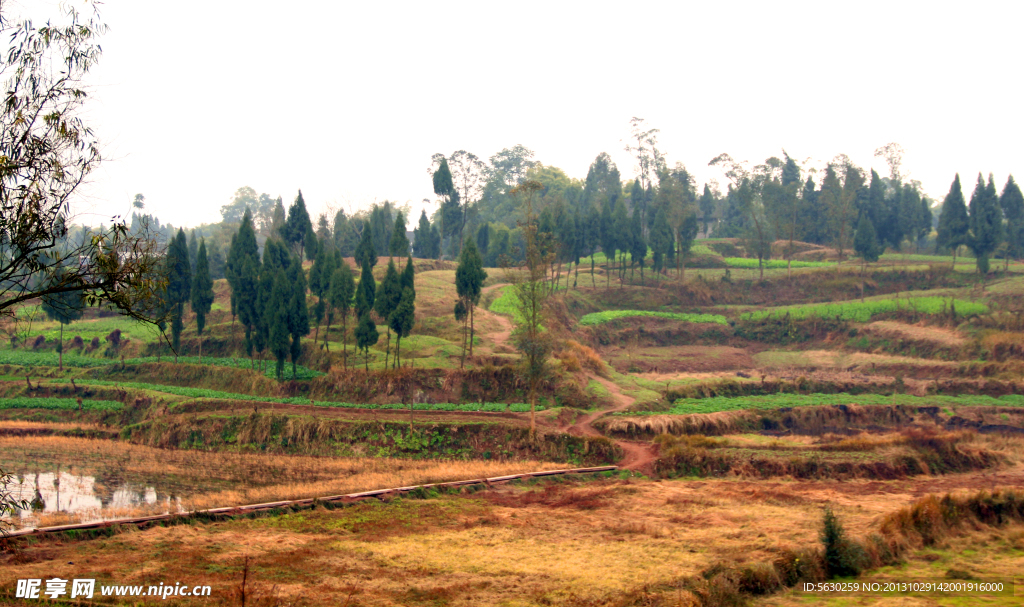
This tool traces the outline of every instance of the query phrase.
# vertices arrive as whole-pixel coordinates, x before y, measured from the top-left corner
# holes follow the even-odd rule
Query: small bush
[[[114,329],[111,333],[106,336],[105,340],[110,343],[111,347],[115,349],[119,348],[121,346],[121,342],[122,334],[120,329]]]
[[[84,342],[81,336],[75,336],[68,347],[71,349],[82,349],[84,346]]]
[[[100,346],[100,341],[98,336],[95,336],[90,342],[88,350],[89,352],[97,350]]]
[[[858,575],[868,564],[868,559],[865,550],[858,544],[846,538],[844,529],[830,507],[826,506],[824,515],[822,532],[820,538],[824,546],[824,553],[826,569],[828,577],[846,577]]]
[[[46,341],[44,335],[39,335],[33,340],[32,345],[32,349],[38,349],[45,346]]]

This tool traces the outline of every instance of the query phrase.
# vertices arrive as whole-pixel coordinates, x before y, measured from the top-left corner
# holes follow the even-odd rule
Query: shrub
[[[825,507],[822,532],[820,538],[824,546],[824,559],[828,577],[846,577],[858,575],[867,565],[867,555],[862,547],[846,538],[844,529],[829,505]]]
[[[89,346],[88,351],[93,351],[97,350],[100,346],[100,341],[98,336],[92,339]]]
[[[71,342],[69,346],[70,349],[80,349],[84,347],[84,342],[81,336],[76,335]]]
[[[122,334],[120,329],[114,329],[111,333],[106,336],[105,340],[110,343],[112,348],[116,349],[120,347]]]
[[[39,335],[33,340],[32,345],[32,349],[38,349],[44,346],[46,341],[44,335]]]

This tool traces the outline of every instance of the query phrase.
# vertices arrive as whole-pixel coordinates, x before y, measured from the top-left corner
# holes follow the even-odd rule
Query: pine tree
[[[476,239],[476,243],[481,259],[486,259],[487,255],[487,250],[489,245],[491,232],[490,226],[487,222],[483,222],[477,230]]]
[[[616,247],[619,253],[619,272],[620,288],[624,285],[625,279],[625,257],[630,250],[632,245],[632,228],[631,224],[624,200],[619,199],[612,214],[614,230],[616,235]]]
[[[678,236],[679,240],[678,245],[678,262],[680,266],[680,281],[685,280],[685,262],[689,258],[691,250],[699,230],[699,225],[695,214],[692,213],[687,216],[679,230]]]
[[[457,316],[462,316],[463,324],[463,355],[461,360],[460,367],[464,368],[467,346],[467,340],[466,325],[469,324],[468,343],[469,354],[472,355],[472,350],[474,334],[474,310],[480,299],[483,284],[487,277],[476,245],[472,238],[468,238],[461,251],[455,277],[455,283],[461,309]]]
[[[342,325],[343,359],[343,365],[347,370],[347,323],[350,309],[356,288],[353,274],[348,264],[343,262],[332,276],[329,298],[328,327],[329,332],[333,309],[339,312]],[[329,350],[327,339],[327,333],[325,333],[325,344]]]
[[[713,219],[715,208],[715,202],[714,197],[708,185],[705,184],[703,192],[698,201],[698,206],[701,212],[701,220],[706,237],[710,234],[709,229],[710,224]]]
[[[168,301],[172,305],[171,314],[172,348],[175,354],[175,362],[177,362],[181,333],[183,329],[184,307],[186,302],[190,301],[191,291],[191,273],[189,265],[187,239],[181,228],[169,246],[166,260],[168,281],[167,293]]]
[[[1024,196],[1011,174],[1000,197],[1000,205],[1006,218],[1006,238],[1007,246],[1004,270],[1008,268],[1009,259],[1019,259],[1024,256]]]
[[[952,249],[953,261],[953,267],[955,267],[957,249],[961,246],[967,244],[969,239],[969,222],[967,210],[962,192],[959,175],[957,174],[944,200],[940,214],[937,231],[937,249]]]
[[[605,257],[606,289],[610,289],[610,279],[611,275],[610,264],[615,257],[616,246],[618,242],[616,232],[612,207],[610,202],[606,202],[601,211],[600,220],[600,245]]]
[[[195,229],[192,229],[189,236],[188,243],[188,251],[190,267],[194,269],[197,263],[198,249],[198,244],[196,236]]]
[[[412,257],[411,255],[407,257],[407,263],[402,273],[400,282],[402,290],[408,288],[413,289],[415,295],[415,288],[414,284],[415,280],[415,270]]]
[[[205,241],[202,240],[198,249],[191,293],[191,308],[196,315],[197,331],[199,338],[199,358],[201,363],[202,349],[202,334],[205,327],[206,317],[210,311],[214,301],[213,282],[210,276],[210,270]]]
[[[969,206],[969,220],[970,236],[968,245],[975,255],[978,270],[983,275],[987,274],[989,269],[989,258],[1003,239],[1003,233],[1002,212],[999,206],[999,200],[991,174],[987,186],[980,172],[978,181]]]
[[[430,223],[425,210],[421,212],[418,224],[414,231],[414,238],[413,247],[415,255],[420,258],[427,259],[432,259],[436,257],[433,245]]]
[[[410,247],[406,231],[406,221],[403,213],[398,210],[391,234],[391,238],[389,244],[389,255],[396,257],[404,257],[408,256]]]
[[[308,310],[306,300],[306,282],[304,274],[301,268],[301,258],[294,258],[288,268],[286,276],[291,290],[288,308],[288,327],[291,338],[290,353],[294,379],[297,375],[296,366],[297,361],[301,354],[301,337],[306,335],[310,332]]]
[[[385,276],[375,294],[374,309],[378,316],[385,324],[387,332],[385,368],[387,368],[390,351],[390,318],[400,302],[402,292],[399,275],[393,260],[389,261]]]
[[[60,326],[59,342],[57,348],[58,355],[59,371],[63,370],[62,360],[63,356],[63,327],[82,317],[85,304],[81,291],[64,291],[42,297],[42,308],[46,316],[51,320],[59,322]],[[63,268],[58,267],[54,279],[56,284],[64,283],[64,272]]]
[[[919,249],[920,242],[928,237],[932,230],[933,218],[933,213],[927,197],[922,197],[920,204],[920,208],[917,223],[917,234],[916,232],[917,248]]]

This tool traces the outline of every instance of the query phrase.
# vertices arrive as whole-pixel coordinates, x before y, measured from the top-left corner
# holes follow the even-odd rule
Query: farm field
[[[513,288],[502,268],[490,268],[474,318],[474,353],[462,355],[469,328],[454,318],[455,268],[418,259],[415,327],[402,342],[402,369],[392,369],[395,338],[356,352],[351,318],[344,339],[339,322],[315,324],[293,374],[289,360],[279,382],[272,360],[246,357],[242,327],[230,315],[229,291],[218,281],[200,359],[196,334],[185,331],[177,361],[165,343],[116,317],[84,318],[65,327],[67,348],[59,370],[51,326],[39,321],[17,347],[0,348],[0,464],[37,508],[19,519],[21,526],[40,526],[291,499],[542,470],[617,464],[616,472],[575,478],[534,480],[233,518],[23,541],[1,556],[0,588],[44,570],[140,584],[145,576],[118,556],[146,551],[155,567],[211,585],[223,604],[239,604],[238,585],[248,556],[249,596],[268,605],[406,605],[624,605],[831,604],[791,589],[793,579],[823,579],[821,533],[826,506],[838,516],[848,537],[868,547],[876,534],[900,544],[902,566],[873,555],[862,576],[969,569],[965,554],[976,555],[975,574],[997,575],[1019,565],[1022,510],[1005,524],[965,523],[931,546],[882,524],[901,510],[949,493],[961,499],[987,499],[977,493],[1024,487],[1023,324],[1024,282],[1015,263],[981,287],[962,260],[892,255],[866,267],[806,259],[791,265],[774,258],[759,281],[755,260],[730,261],[713,241],[701,248],[682,282],[673,267],[659,277],[606,270],[599,254],[592,283],[589,259],[550,278],[542,332],[552,341],[548,370],[531,416],[528,387],[520,375]]]

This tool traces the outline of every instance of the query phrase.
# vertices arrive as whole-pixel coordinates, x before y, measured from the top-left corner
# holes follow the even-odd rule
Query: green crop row
[[[41,397],[37,398],[29,397],[16,397],[12,398],[0,398],[0,409],[39,409],[62,410],[77,410],[79,406],[77,399],[69,398]],[[97,400],[82,400],[82,410],[116,411],[123,408],[123,404],[117,401]]]
[[[21,350],[0,350],[0,365],[37,366],[58,367],[58,353],[50,351]],[[249,358],[226,358],[183,356],[178,356],[178,364],[199,364],[211,366],[251,369],[252,364]],[[86,368],[102,367],[122,363],[111,359],[95,358],[70,354],[64,354],[63,363],[65,367]],[[173,356],[151,357],[126,358],[125,364],[137,364],[174,361]],[[296,379],[307,380],[325,375],[323,372],[312,370],[300,365],[296,368]],[[271,378],[276,377],[274,365],[267,365],[266,375]],[[291,365],[287,363],[284,378],[291,379]]]
[[[712,314],[697,314],[636,310],[607,310],[600,312],[587,314],[580,319],[579,324],[585,326],[601,324],[620,318],[631,317],[655,317],[693,323],[705,323],[728,324],[724,316]]]
[[[948,314],[950,310],[951,300],[939,297],[914,297],[916,298],[875,300],[862,302],[854,301],[800,305],[784,307],[745,313],[741,315],[741,320],[761,320],[767,318],[777,318],[789,314],[792,319],[799,320],[815,317],[822,318],[837,318],[848,321],[867,322],[873,315],[900,310],[911,310],[925,314]],[[958,315],[971,315],[988,313],[989,309],[985,304],[956,299],[951,302]]]
[[[208,389],[154,384],[141,382],[125,382],[106,380],[75,380],[78,386],[114,386],[159,392],[191,398],[203,398],[252,402],[264,402],[295,405],[310,405],[311,399],[307,397],[284,397],[256,396]],[[413,405],[413,410],[450,411],[474,412],[478,411],[495,412],[504,412],[507,406],[514,412],[529,412],[529,405],[525,403],[516,403],[509,405],[502,403],[417,403]],[[398,403],[372,404],[364,403],[353,403],[315,400],[315,406],[330,407],[376,409],[408,409],[410,405]],[[539,412],[544,407],[537,407]]]
[[[730,267],[750,269],[759,269],[758,259],[728,257],[723,260]],[[835,267],[835,262],[821,262],[811,261],[795,260],[790,263],[792,268],[810,268]],[[786,260],[776,259],[771,259],[762,261],[764,269],[784,269],[790,266]]]
[[[893,395],[861,394],[855,395],[841,393],[837,394],[781,394],[735,397],[714,397],[699,399],[681,399],[676,401],[668,412],[630,413],[630,415],[647,414],[670,414],[674,415],[703,414],[737,410],[774,410],[782,408],[839,405],[888,405],[897,404],[917,406],[971,406],[1024,407],[1024,395],[1008,395],[997,398],[983,395],[968,395],[948,396],[944,395],[920,396],[897,394],[894,399]]]

